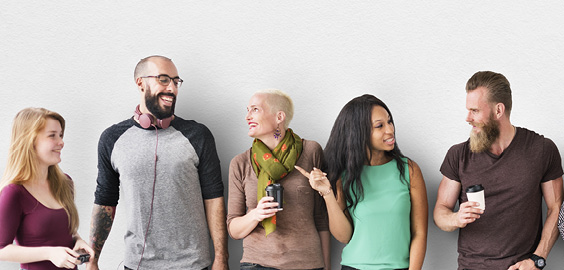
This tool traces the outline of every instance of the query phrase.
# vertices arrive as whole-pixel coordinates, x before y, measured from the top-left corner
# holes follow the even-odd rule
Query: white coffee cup
[[[479,203],[479,206],[475,207],[480,209],[485,210],[485,202],[484,189],[482,185],[478,184],[479,185],[474,185],[469,187],[466,189],[466,193],[468,198],[468,201],[477,202]]]

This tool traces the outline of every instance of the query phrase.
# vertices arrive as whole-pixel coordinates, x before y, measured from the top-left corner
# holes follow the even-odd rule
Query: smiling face
[[[39,166],[44,167],[48,167],[57,164],[61,161],[61,151],[64,146],[63,137],[63,133],[62,128],[60,122],[56,120],[51,118],[47,118],[45,126],[42,130],[40,130],[35,140],[34,147],[37,155],[38,161]]]
[[[490,121],[491,115],[493,111],[487,99],[487,88],[483,87],[479,87],[474,90],[467,93],[466,102],[466,106],[468,113],[466,120],[472,127],[472,132],[477,133],[481,132],[484,125]]]
[[[494,110],[487,99],[487,88],[483,87],[479,87],[474,90],[467,93],[466,105],[468,113],[466,120],[472,127],[470,134],[470,147],[473,152],[478,153],[489,149],[492,145],[499,137],[500,131],[499,124],[494,115]]]
[[[258,139],[262,141],[269,140],[274,138],[273,134],[278,126],[277,118],[276,114],[272,113],[270,108],[266,102],[267,94],[256,94],[251,97],[247,109],[246,120],[249,128],[248,132],[248,136]]]
[[[372,123],[371,142],[371,152],[390,151],[394,149],[395,145],[395,133],[394,135],[395,128],[390,116],[386,110],[381,106],[374,106],[372,109],[372,114],[371,119]]]
[[[157,80],[157,78],[141,78],[137,78],[137,83],[140,89],[144,92],[140,108],[142,113],[150,113],[159,119],[167,118],[173,115],[175,107],[176,97],[178,93],[178,89],[172,81],[166,86],[160,84]],[[153,57],[148,61],[146,69],[141,76],[150,76],[167,75],[172,78],[178,77],[178,73],[174,64],[169,60],[157,57]]]

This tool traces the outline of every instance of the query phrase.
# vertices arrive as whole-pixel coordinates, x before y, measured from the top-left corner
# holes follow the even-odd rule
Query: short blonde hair
[[[269,106],[271,113],[275,114],[279,111],[283,111],[285,114],[284,129],[288,128],[290,123],[293,118],[294,111],[294,107],[292,99],[290,98],[288,94],[281,90],[275,89],[266,89],[255,92],[255,94],[263,94],[268,95],[264,102]]]

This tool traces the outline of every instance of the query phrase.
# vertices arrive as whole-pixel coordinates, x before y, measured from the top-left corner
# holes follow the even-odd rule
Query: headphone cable
[[[150,124],[155,128],[156,136],[155,156],[154,159],[154,179],[153,184],[151,201],[150,208],[150,214],[149,219],[145,233],[143,246],[141,256],[139,263],[137,267],[137,270],[139,270],[143,257],[147,239],[148,231],[151,223],[153,211],[153,206],[154,200],[155,190],[157,171],[157,162],[158,158],[157,154],[158,144],[158,129],[154,124]]]

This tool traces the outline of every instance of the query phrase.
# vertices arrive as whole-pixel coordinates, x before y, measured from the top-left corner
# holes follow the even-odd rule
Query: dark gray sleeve
[[[111,206],[115,206],[118,204],[119,196],[119,175],[113,168],[111,161],[111,154],[116,141],[122,133],[116,133],[114,127],[112,127],[105,130],[100,137],[98,147],[98,168],[97,185],[95,193],[95,199],[94,203],[98,205]]]
[[[216,198],[224,196],[224,187],[221,175],[221,169],[214,138],[210,130],[205,125],[195,123],[197,124],[197,128],[192,128],[187,130],[187,134],[183,132],[193,144],[199,159],[198,173],[202,194],[204,200]]]

